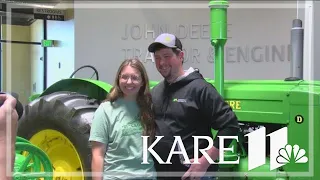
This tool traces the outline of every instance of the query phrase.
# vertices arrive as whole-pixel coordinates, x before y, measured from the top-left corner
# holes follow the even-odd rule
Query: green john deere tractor
[[[234,141],[230,146],[234,148],[234,151],[224,151],[224,161],[234,161],[239,159],[239,163],[231,164],[221,164],[221,172],[217,172],[218,177],[228,179],[275,179],[279,180],[290,179],[320,179],[320,163],[316,163],[316,159],[320,159],[316,152],[320,151],[319,143],[316,139],[319,134],[320,110],[320,82],[314,81],[306,81],[294,73],[293,77],[282,80],[276,80],[224,81],[224,46],[227,40],[227,12],[228,2],[211,0],[210,4],[211,32],[211,43],[215,50],[215,80],[207,79],[208,82],[212,83],[223,96],[236,113],[240,121],[241,131],[238,141]],[[91,152],[88,141],[92,119],[94,113],[101,101],[105,99],[112,86],[98,80],[98,73],[93,66],[85,66],[78,69],[75,73],[82,68],[89,67],[93,69],[97,76],[97,80],[72,78],[74,73],[68,78],[55,83],[40,94],[30,97],[30,103],[25,107],[24,116],[20,119],[16,145],[15,180],[26,176],[26,179],[34,179],[41,176],[44,180],[54,179],[65,180],[90,180]],[[298,63],[302,60],[301,52],[292,57],[300,61],[293,61],[298,66],[293,70],[301,68]],[[299,51],[297,42],[300,38],[296,38],[292,44],[294,54]],[[159,82],[151,81],[151,88]],[[299,28],[294,28],[299,34]],[[282,160],[278,160],[280,153]]]

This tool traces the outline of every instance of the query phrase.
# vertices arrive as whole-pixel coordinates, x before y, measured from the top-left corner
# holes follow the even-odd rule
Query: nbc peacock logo
[[[279,154],[276,160],[279,164],[296,163],[306,163],[308,162],[308,158],[305,156],[306,152],[304,149],[300,149],[299,145],[295,145],[293,146],[289,144],[288,144],[283,148],[279,149]]]
[[[271,171],[286,165],[286,164],[299,163],[299,164],[308,162],[308,158],[306,156],[306,150],[302,149],[296,144],[292,146],[288,142],[288,128],[284,127],[269,134],[266,134],[266,129],[267,128],[263,127],[256,130],[245,135],[248,136],[248,170],[250,171],[266,163],[267,162],[265,154],[266,154],[266,136],[269,136],[270,140],[269,142],[270,144],[269,148],[270,154],[269,158],[270,160],[270,171]]]

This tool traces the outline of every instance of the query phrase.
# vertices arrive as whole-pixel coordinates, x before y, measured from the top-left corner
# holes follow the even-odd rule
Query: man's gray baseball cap
[[[182,44],[181,42],[175,35],[167,33],[163,33],[158,36],[153,43],[149,45],[148,50],[149,52],[154,53],[159,45],[161,45],[165,46],[169,48],[177,48],[181,50],[182,50]]]

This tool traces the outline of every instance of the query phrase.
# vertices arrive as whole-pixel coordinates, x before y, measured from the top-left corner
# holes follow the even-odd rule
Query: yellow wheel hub
[[[84,174],[82,165],[80,157],[74,146],[68,138],[61,133],[55,130],[51,130],[47,129],[48,130],[43,130],[34,135],[30,140],[30,142],[44,151],[48,156],[53,165],[54,173],[53,179],[66,180],[84,180]]]

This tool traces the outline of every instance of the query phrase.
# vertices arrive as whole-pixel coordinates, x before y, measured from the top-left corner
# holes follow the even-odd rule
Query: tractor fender
[[[105,82],[96,80],[88,79],[83,79],[71,78],[69,79],[64,79],[57,82],[52,85],[46,89],[43,93],[39,94],[35,94],[29,97],[30,102],[40,97],[61,91],[65,91],[74,92],[88,96],[88,97],[96,99],[100,101],[105,99],[107,95],[110,91],[112,87],[113,86]]]

